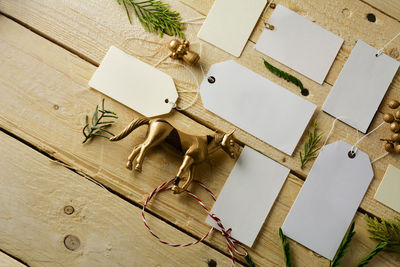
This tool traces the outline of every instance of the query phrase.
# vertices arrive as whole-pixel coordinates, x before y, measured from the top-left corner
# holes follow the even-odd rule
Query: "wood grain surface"
[[[85,174],[140,207],[146,196],[154,187],[175,175],[181,158],[167,149],[157,148],[150,152],[144,163],[143,173],[138,174],[124,168],[126,158],[133,146],[144,139],[145,129],[139,129],[121,142],[111,144],[103,139],[96,139],[83,146],[81,132],[85,114],[89,114],[104,96],[88,87],[87,83],[110,45],[114,45],[150,64],[154,64],[167,53],[166,45],[171,38],[146,33],[135,19],[130,26],[122,7],[114,1],[44,1],[0,0],[0,9],[0,79],[1,96],[0,127],[15,138],[19,139],[48,156],[68,164],[71,168]],[[318,105],[318,110],[314,116],[323,132],[328,133],[335,119],[319,110],[341,70],[356,40],[361,39],[379,48],[400,30],[399,16],[396,12],[400,7],[396,1],[355,1],[284,0],[279,2],[345,39],[344,44],[323,85],[319,85],[256,51],[254,47],[265,22],[274,10],[267,10],[257,24],[240,58],[236,58],[202,41],[201,63],[206,72],[214,63],[232,59],[297,94],[297,88],[274,76],[263,67],[262,57],[282,69],[300,78],[311,93],[306,99]],[[242,130],[238,130],[235,135],[242,145],[247,145],[288,167],[292,170],[250,253],[258,266],[284,266],[278,231],[311,168],[312,162],[302,171],[299,166],[299,152],[306,138],[305,133],[292,157],[288,156]],[[372,198],[389,163],[400,168],[399,156],[389,155],[373,164],[375,177],[355,217],[357,234],[342,266],[353,266],[377,244],[368,238],[363,217],[365,212],[375,216],[391,218],[400,215]],[[148,208],[155,216],[154,221],[171,228],[160,220],[177,227],[176,232],[182,231],[198,238],[210,228],[204,222],[206,214],[186,196],[175,196],[167,192],[159,196]],[[199,100],[195,105],[183,112],[174,111],[164,118],[187,132],[207,134],[215,130],[229,131],[234,126],[204,109]],[[195,175],[216,193],[220,191],[235,163],[223,153],[216,153]],[[206,262],[205,258],[214,257],[221,266],[230,265],[225,242],[221,234],[214,234],[198,251],[197,262]],[[119,232],[141,229],[135,232],[143,240],[142,253],[153,253],[166,249],[146,232],[139,218],[139,209],[131,204],[123,202],[131,206],[132,213],[123,215],[135,218],[131,225],[120,225]],[[179,1],[166,1],[186,19],[207,15],[214,1],[183,0]],[[198,84],[184,68],[174,65],[170,59],[158,67],[173,77],[178,89],[197,90]],[[292,254],[295,266],[328,266],[328,261],[291,240]],[[363,140],[359,147],[373,159],[385,153],[379,139],[389,135],[385,125]],[[129,123],[131,119],[141,115],[106,97],[106,107],[117,112],[120,118],[112,130],[116,132]],[[369,130],[382,123],[382,113],[387,110],[386,103],[394,98],[400,99],[400,78],[397,74]],[[344,140],[352,144],[358,140],[356,130],[338,121],[328,141]],[[3,244],[0,238],[0,249],[31,264],[43,265],[25,255],[33,242],[23,243],[26,249],[24,253],[19,248]],[[394,256],[382,252],[369,266],[397,266]],[[194,49],[200,49],[196,35],[201,25],[188,25],[185,32]],[[386,53],[399,60],[400,38],[384,49]],[[148,264],[174,265],[173,256],[156,260],[149,254]],[[205,192],[193,185],[192,189],[211,207],[212,203]],[[140,252],[131,247],[122,248],[121,262],[129,259],[129,249],[133,249],[131,256]],[[2,180],[8,173],[24,170],[23,166],[15,166],[15,170],[4,163]],[[194,94],[180,94],[181,106],[191,103]],[[189,259],[191,254],[184,249],[174,249],[173,255]],[[49,218],[47,227],[56,227],[60,221]],[[377,19],[374,24],[366,19],[367,13],[373,13]],[[197,66],[194,70],[198,79],[202,79],[200,70]],[[102,228],[93,224],[81,231]],[[85,197],[89,196],[82,186],[78,191]],[[60,184],[41,181],[55,188]],[[13,235],[7,230],[0,229],[1,234]],[[82,176],[76,175],[76,179],[87,182]],[[119,208],[111,205],[107,210]],[[155,243],[145,243],[148,238]],[[56,171],[49,167],[49,173]],[[93,216],[100,216],[93,210]]]

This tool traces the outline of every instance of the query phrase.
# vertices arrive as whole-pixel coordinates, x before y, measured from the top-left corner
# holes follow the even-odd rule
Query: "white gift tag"
[[[114,99],[138,112],[147,117],[151,117],[165,114],[170,112],[178,97],[173,79],[168,75],[147,64],[132,56],[127,54],[115,47],[111,46],[101,63],[89,82],[89,86]]]
[[[199,38],[237,57],[239,57],[262,11],[266,3],[266,0],[216,0],[198,34]]]
[[[252,134],[287,154],[291,155],[295,148],[315,110],[316,106],[282,87],[246,68],[232,60],[212,65],[207,75],[200,86],[200,93],[205,108],[242,129]],[[213,77],[216,81],[210,84],[209,77]]]
[[[398,68],[400,63],[387,55],[383,54],[377,57],[376,54],[378,50],[370,46],[362,40],[358,40],[325,102],[323,106],[323,110],[328,113],[364,133],[366,133],[373,118]]]
[[[268,22],[275,27],[273,31],[265,28],[256,45],[257,50],[276,60],[300,73],[317,82],[322,84],[344,40],[340,37],[328,31],[289,9],[281,5],[277,5]]]
[[[400,213],[400,170],[392,165],[389,165],[383,178],[375,195],[375,199],[387,206]]]
[[[349,158],[348,153],[353,147],[342,140],[323,147],[320,152],[282,227],[284,234],[310,249],[331,260],[333,259],[340,244],[353,218],[374,175],[368,155],[358,149],[354,158]]]
[[[219,218],[226,229],[232,228],[231,236],[251,248],[267,216],[289,173],[289,169],[276,162],[269,158],[250,148],[245,147],[242,152],[217,199],[211,211]],[[219,228],[212,218],[207,217],[206,222],[217,229]]]

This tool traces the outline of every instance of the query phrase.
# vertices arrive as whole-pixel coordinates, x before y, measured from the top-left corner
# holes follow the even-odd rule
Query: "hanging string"
[[[191,102],[187,105],[183,107],[179,107],[175,102],[171,101],[167,102],[170,103],[176,110],[181,111],[185,110],[191,107],[197,102],[199,95],[199,91],[198,89],[196,90],[177,90],[178,93],[195,93],[195,96]],[[181,63],[175,62],[170,62],[166,63],[165,61],[171,54],[170,52],[168,55],[164,57],[155,64],[154,67],[158,66],[163,63],[168,64],[176,65],[184,67],[192,76],[194,80],[195,80],[197,84],[197,88],[201,87],[200,86],[200,82],[199,80],[191,69],[186,65]],[[202,49],[202,45],[200,41],[199,43],[199,55],[201,58]],[[200,67],[200,69],[202,73],[202,79],[204,76],[204,70],[201,64],[202,63],[198,63]],[[195,44],[197,43],[192,43]]]
[[[225,239],[229,253],[231,258],[232,266],[235,267],[235,261],[234,254],[244,257],[248,256],[248,252],[244,246],[239,242],[231,236],[232,228],[226,229],[222,223],[221,219],[219,218],[208,209],[200,198],[188,190],[185,190],[185,192],[197,201],[200,205],[206,212],[216,223],[222,235]],[[173,247],[187,247],[195,245],[201,242],[205,239],[212,233],[215,228],[213,227],[199,239],[189,243],[180,244],[170,243],[162,239],[152,230],[147,222],[145,215],[145,211],[147,206],[151,199],[157,195],[157,193],[173,188],[169,185],[176,179],[174,178],[161,184],[157,187],[149,194],[144,203],[142,209],[142,219],[145,226],[152,236],[153,236],[161,243]],[[192,181],[197,183],[208,192],[212,199],[216,202],[216,198],[212,191],[205,185],[199,181],[195,180]]]
[[[167,101],[171,106],[177,110],[182,111],[187,109],[194,105],[197,101],[199,97],[199,90],[177,90],[178,93],[194,93],[196,94],[193,100],[187,105],[183,107],[179,107],[176,103],[172,101]],[[167,64],[177,65],[183,67],[190,73],[197,84],[197,88],[201,87],[200,86],[200,81],[196,77],[193,71],[187,66],[181,63],[173,62],[166,63]],[[203,24],[203,22],[196,22],[199,20],[203,20],[207,17],[203,16],[194,18],[180,21],[183,23],[192,24]],[[157,45],[161,46],[161,44],[156,42],[133,37],[128,37],[130,38],[125,39],[122,45],[124,48],[127,41],[133,40],[137,40],[149,43],[157,44]],[[153,67],[157,67],[161,64],[173,54],[170,52],[165,56],[163,57],[154,64]],[[160,52],[158,51],[151,55],[142,55],[130,53],[138,57],[144,57],[146,58],[153,57]],[[205,75],[205,73],[202,65],[198,62],[202,75],[202,79]],[[199,55],[201,58],[202,50],[202,45],[199,41]],[[197,43],[192,43],[195,44]]]
[[[384,49],[393,41],[400,35],[400,32],[398,32],[395,36],[380,49],[379,49],[375,55],[376,57],[380,56],[383,52]]]
[[[381,126],[385,124],[385,122],[383,122],[380,124],[371,131],[365,135],[361,138],[359,138],[359,132],[356,128],[357,135],[357,139],[356,143],[352,146],[350,152],[351,152],[355,154],[357,153],[358,149],[357,145],[366,137],[373,133],[374,131],[378,130]],[[332,124],[331,128],[327,136],[323,145],[324,147],[332,133],[337,120],[339,120],[345,118],[344,116],[340,116],[336,118],[335,119]],[[386,152],[386,153],[382,155],[371,161],[371,165],[372,164],[388,155],[389,153]]]
[[[200,22],[197,22],[197,20],[202,20],[206,18],[205,16],[201,16],[196,18],[184,20],[180,21],[183,23],[190,24],[196,24],[200,25],[204,23]]]
[[[275,0],[270,0],[272,1],[269,1],[262,15],[263,16],[264,16],[271,5],[274,1]],[[272,30],[274,30],[274,26],[268,23],[268,21],[265,21],[264,24],[265,28]]]

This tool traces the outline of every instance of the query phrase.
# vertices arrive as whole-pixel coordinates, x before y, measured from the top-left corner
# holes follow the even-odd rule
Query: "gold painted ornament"
[[[383,119],[385,122],[390,124],[390,129],[393,133],[390,139],[381,139],[382,141],[386,141],[384,147],[387,152],[392,153],[400,154],[400,110],[396,110],[393,114],[387,113],[383,115]],[[388,105],[390,109],[391,109],[395,110],[400,107],[400,102],[396,100],[391,100]]]
[[[217,133],[210,135],[198,136],[185,133],[177,129],[168,122],[162,119],[135,118],[123,131],[110,139],[110,141],[117,141],[124,138],[137,128],[143,125],[148,125],[147,135],[145,141],[135,147],[129,156],[126,166],[129,169],[134,168],[135,171],[141,172],[145,155],[149,149],[164,142],[170,144],[183,154],[183,161],[174,179],[172,189],[175,194],[183,192],[187,189],[193,179],[195,166],[207,160],[210,154],[220,149],[226,152],[232,158],[236,158],[237,154],[235,146],[235,140],[233,136],[234,130],[227,134]],[[188,174],[188,178],[182,186],[178,185],[184,174]]]
[[[182,60],[190,66],[194,65],[198,62],[200,58],[199,54],[189,49],[190,44],[189,41],[185,40],[182,42],[177,39],[172,39],[174,40],[171,40],[168,46],[168,47],[171,52],[170,57],[174,59],[178,59]]]

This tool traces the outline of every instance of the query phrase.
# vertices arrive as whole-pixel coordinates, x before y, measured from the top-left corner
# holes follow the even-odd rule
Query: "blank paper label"
[[[200,93],[205,108],[247,132],[257,137],[285,153],[291,155],[296,147],[316,108],[316,106],[301,97],[296,95],[282,87],[231,60],[216,64],[211,67],[207,75],[200,86]],[[213,76],[215,80],[214,84],[208,81],[208,76]]]
[[[355,158],[348,158],[348,152],[352,149],[352,145],[339,141],[325,146],[321,150],[309,174],[282,227],[283,232],[287,236],[330,260],[334,257],[355,214],[374,175],[368,155],[358,149]]]
[[[112,45],[89,82],[89,86],[129,107],[147,117],[159,116],[170,112],[172,108],[172,103],[176,102],[178,96],[173,79],[168,75],[130,55],[113,46]],[[167,98],[169,103],[165,103]]]
[[[269,158],[250,148],[245,147],[217,199],[211,211],[219,218],[226,229],[232,228],[232,237],[244,244],[251,247],[259,232],[289,173],[289,169],[276,162]],[[206,222],[218,230],[218,226],[212,218],[207,217]]]
[[[343,42],[342,38],[328,31],[289,9],[281,5],[277,5],[268,22],[276,28],[273,31],[265,28],[256,45],[257,50],[289,67],[315,81],[322,84]]]
[[[400,170],[392,165],[389,165],[383,178],[375,195],[375,199],[387,206],[400,213]]]
[[[200,39],[212,44],[221,49],[237,57],[239,57],[254,27],[257,22],[260,15],[263,10],[267,0],[216,0],[203,25],[198,34]]]
[[[325,102],[323,106],[323,110],[333,116],[364,133],[366,133],[373,118],[398,68],[400,63],[387,55],[383,54],[376,56],[377,49],[360,40],[358,40]]]

